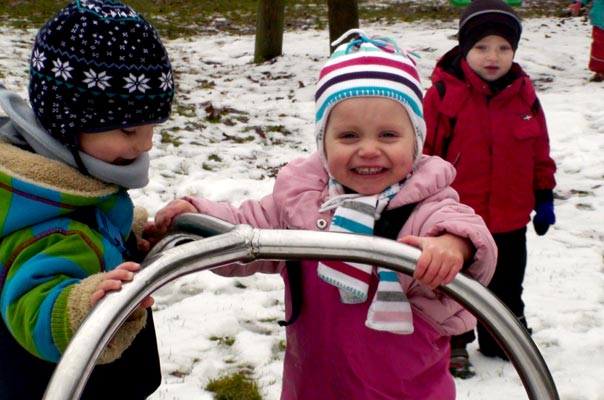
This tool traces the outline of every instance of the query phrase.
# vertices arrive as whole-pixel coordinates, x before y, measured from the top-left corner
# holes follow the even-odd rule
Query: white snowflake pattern
[[[101,7],[95,4],[84,1],[83,4],[83,6],[97,13],[99,13],[102,11]]]
[[[161,83],[160,88],[165,91],[172,89],[173,85],[172,73],[171,72],[165,73],[162,72],[162,76],[159,78]]]
[[[151,87],[147,83],[150,79],[145,77],[144,73],[137,77],[130,73],[128,78],[124,78],[127,84],[123,87],[129,89],[129,94],[137,90],[143,93]]]
[[[66,80],[70,79],[72,77],[70,73],[74,69],[70,66],[69,65],[69,61],[65,62],[63,62],[59,59],[55,60],[57,61],[53,61],[53,65],[56,66],[51,70],[55,73],[55,77],[59,77],[59,76]]]
[[[91,69],[87,72],[84,72],[86,79],[84,79],[84,83],[88,84],[88,88],[95,87],[95,86],[101,89],[101,90],[105,90],[106,88],[112,86],[108,82],[111,76],[107,75],[105,71],[98,73]]]
[[[45,57],[44,52],[39,52],[36,48],[32,57],[32,63],[34,68],[38,70],[38,71],[42,69],[47,58]]]

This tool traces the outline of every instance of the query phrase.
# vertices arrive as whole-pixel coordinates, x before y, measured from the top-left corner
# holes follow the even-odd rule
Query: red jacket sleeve
[[[545,189],[550,190],[555,187],[556,183],[554,175],[556,171],[556,166],[555,162],[550,155],[550,148],[548,131],[545,116],[543,111],[540,106],[536,116],[539,122],[541,128],[542,134],[536,144],[535,153],[534,190],[541,190]]]
[[[431,86],[425,94],[423,105],[424,109],[424,114],[427,130],[426,139],[424,144],[423,153],[427,155],[435,155],[445,159],[446,144],[451,135],[450,119],[439,112],[441,101],[439,93],[435,86]]]

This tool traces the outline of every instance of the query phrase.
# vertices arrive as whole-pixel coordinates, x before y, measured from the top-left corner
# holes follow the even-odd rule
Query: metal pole
[[[184,215],[176,222],[193,229],[195,234],[209,231],[202,226],[208,226],[218,235],[201,240],[195,235],[189,236],[192,242],[186,243],[186,236],[181,235],[178,240],[166,240],[167,245],[179,245],[154,255],[144,262],[142,270],[137,273],[134,280],[124,285],[121,291],[109,295],[97,304],[75,334],[57,366],[42,400],[73,400],[78,399],[102,350],[127,317],[144,298],[174,279],[193,272],[217,268],[235,262],[248,262],[264,259],[296,260],[305,259],[336,259],[361,262],[382,266],[412,276],[420,250],[388,239],[339,233],[285,230],[259,230],[246,225],[234,226],[211,217]],[[553,379],[538,349],[524,328],[507,308],[483,286],[459,273],[453,282],[441,288],[476,316],[500,343],[516,369],[530,398],[534,400],[559,400]]]

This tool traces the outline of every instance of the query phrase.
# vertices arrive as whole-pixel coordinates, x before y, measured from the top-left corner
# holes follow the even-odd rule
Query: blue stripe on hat
[[[393,89],[384,87],[369,86],[367,87],[354,87],[356,88],[342,90],[331,95],[322,103],[320,108],[316,111],[316,121],[320,121],[328,106],[337,101],[353,97],[388,97],[398,101],[409,105],[413,111],[418,117],[423,119],[423,114],[420,103],[419,105],[416,100],[407,94]]]

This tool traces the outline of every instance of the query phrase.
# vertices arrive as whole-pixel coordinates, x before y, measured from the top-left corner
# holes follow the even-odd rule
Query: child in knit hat
[[[495,274],[488,287],[512,310],[525,326],[524,305],[521,296],[527,258],[526,239],[526,227],[534,210],[533,226],[537,235],[544,235],[555,220],[553,196],[555,164],[549,154],[550,149],[545,117],[530,79],[518,64],[513,61],[522,30],[521,23],[513,9],[501,0],[474,0],[463,12],[459,24],[459,45],[448,52],[439,60],[431,77],[433,85],[427,92],[424,102],[427,130],[424,154],[439,156],[453,164],[458,172],[452,185],[459,194],[461,202],[470,206],[484,219],[497,244],[499,257]],[[465,346],[476,338],[472,329],[465,334],[452,339],[451,371],[456,377],[467,378],[475,375]],[[486,356],[507,359],[506,355],[483,327],[478,326],[479,351]]]
[[[47,22],[37,33],[30,61],[29,106],[17,94],[0,87],[0,105],[8,117],[0,120],[0,194],[4,204],[0,224],[0,396],[4,399],[41,399],[56,365],[74,333],[91,308],[108,292],[118,290],[139,268],[139,244],[144,250],[145,242],[136,243],[147,216],[143,209],[135,211],[127,189],[144,187],[148,180],[149,155],[154,127],[169,118],[174,89],[171,66],[165,49],[154,28],[133,9],[116,1],[102,0],[77,0],[68,4]],[[155,332],[150,307],[154,299],[146,298],[116,334],[102,354],[84,390],[82,399],[145,399],[159,387],[161,377]]]
[[[469,207],[459,204],[457,194],[449,186],[455,175],[453,167],[439,158],[420,155],[425,132],[422,108],[422,89],[414,62],[391,39],[358,33],[357,38],[338,47],[321,71],[316,90],[316,125],[317,151],[307,158],[293,160],[279,172],[272,192],[259,201],[247,200],[238,207],[201,198],[187,197],[174,200],[156,213],[154,230],[163,234],[178,214],[192,212],[207,214],[235,223],[245,223],[261,229],[289,229],[356,233],[388,237],[422,249],[413,277],[359,263],[305,260],[300,262],[262,261],[216,269],[216,273],[228,276],[243,276],[257,272],[282,274],[286,288],[287,341],[281,399],[409,399],[455,399],[455,387],[449,371],[449,337],[475,326],[476,320],[470,313],[435,288],[452,281],[461,270],[483,283],[489,282],[496,257],[494,244],[483,221]]]
[[[592,38],[589,63],[588,64],[588,68],[595,73],[590,80],[594,82],[604,82],[604,0],[593,0],[591,11],[590,11],[589,15],[592,26]],[[577,16],[583,6],[587,6],[592,0],[576,0],[568,6],[573,16]]]

